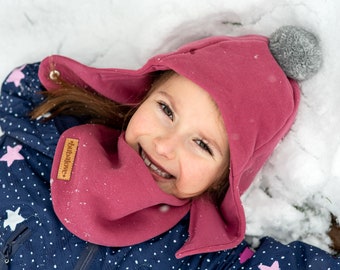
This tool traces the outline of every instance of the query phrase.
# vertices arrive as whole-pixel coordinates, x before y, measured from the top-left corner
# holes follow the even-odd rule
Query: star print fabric
[[[37,121],[32,121],[28,118],[28,114],[43,98],[35,93],[42,90],[37,76],[38,64],[22,66],[10,74],[2,86],[0,101],[0,126],[2,132],[0,138],[0,269],[6,265],[11,266],[11,269],[31,269],[39,267],[46,269],[52,263],[63,266],[61,269],[71,269],[71,264],[53,262],[52,257],[59,254],[70,259],[74,256],[74,262],[84,247],[84,243],[66,231],[55,218],[51,205],[49,190],[49,174],[56,141],[59,135],[53,121],[45,124]],[[79,247],[72,255],[69,251],[74,244]]]
[[[181,247],[188,237],[187,233],[189,220],[189,214],[184,218],[173,228],[167,232],[150,240],[137,245],[125,247],[106,247],[98,246],[85,242],[71,234],[59,221],[53,211],[50,196],[49,183],[51,166],[56,145],[61,132],[67,128],[80,123],[77,119],[61,117],[48,122],[34,121],[29,119],[28,113],[43,100],[38,93],[42,88],[37,75],[39,64],[27,64],[16,69],[8,76],[3,85],[0,100],[0,269],[138,269],[258,269],[262,270],[295,269],[340,269],[340,258],[335,258],[320,249],[299,242],[295,242],[289,245],[283,245],[270,238],[264,238],[256,251],[251,250],[248,244],[244,241],[234,249],[186,257],[182,259],[175,259],[175,252]]]

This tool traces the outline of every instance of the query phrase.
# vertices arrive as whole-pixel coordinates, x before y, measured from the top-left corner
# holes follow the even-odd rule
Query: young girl
[[[244,241],[245,219],[240,198],[277,144],[288,131],[296,116],[299,99],[299,86],[293,79],[289,79],[282,69],[292,78],[303,79],[314,73],[320,65],[320,53],[315,37],[301,29],[286,27],[281,29],[271,38],[269,51],[267,38],[260,36],[226,37],[213,37],[190,43],[173,52],[153,57],[139,70],[97,69],[84,66],[70,59],[59,56],[48,57],[42,63],[24,66],[11,73],[3,87],[1,110],[2,146],[0,157],[2,193],[2,214],[1,247],[4,267],[24,268],[98,269],[113,268],[136,269],[154,268],[159,269],[300,269],[308,266],[312,269],[339,267],[340,260],[318,249],[299,242],[285,246],[270,238],[263,239],[255,254]],[[296,42],[302,42],[303,53],[309,49],[310,57],[302,59],[296,64],[296,54],[287,62],[287,51],[282,51],[282,41],[285,48],[296,48]],[[44,103],[37,92],[41,88],[40,81],[48,91]],[[33,110],[32,116],[38,120],[29,120],[27,115]],[[49,181],[51,185],[52,207],[49,197]],[[53,119],[46,122],[40,119]]]

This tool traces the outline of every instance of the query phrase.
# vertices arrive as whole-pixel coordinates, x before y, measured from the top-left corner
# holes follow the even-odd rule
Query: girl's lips
[[[163,178],[168,179],[174,178],[172,175],[167,172],[162,168],[158,165],[157,165],[151,160],[150,159],[147,154],[146,154],[142,148],[140,148],[140,154],[146,166],[154,173],[159,176]]]

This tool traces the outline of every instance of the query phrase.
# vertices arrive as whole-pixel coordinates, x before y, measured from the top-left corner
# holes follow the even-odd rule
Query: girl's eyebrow
[[[207,140],[209,144],[211,144],[218,152],[223,158],[225,154],[222,150],[222,145],[218,144],[216,139],[214,139],[214,136],[211,136],[212,134],[207,134],[204,130],[200,135],[203,139]],[[218,126],[217,124],[219,132],[216,133],[218,133],[222,132],[220,130],[219,124]],[[210,135],[208,136],[206,135]]]
[[[168,99],[169,99],[171,107],[172,107],[175,112],[177,112],[176,102],[175,101],[173,97],[168,93],[165,91],[161,90],[156,93],[158,93],[164,96]]]
[[[224,154],[223,154],[219,145],[212,137],[204,137],[208,139],[207,140],[219,153],[223,158]]]

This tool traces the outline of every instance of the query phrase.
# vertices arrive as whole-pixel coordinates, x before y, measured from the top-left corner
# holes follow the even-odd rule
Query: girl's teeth
[[[151,170],[159,175],[164,178],[168,178],[168,179],[172,177],[171,175],[161,170],[147,158],[143,150],[141,154],[141,155],[144,162],[146,166],[150,168]]]
[[[159,169],[153,164],[152,163],[149,167],[153,170],[156,171]]]
[[[151,164],[150,160],[146,159],[147,158],[142,158],[144,159],[144,163],[149,167]]]

